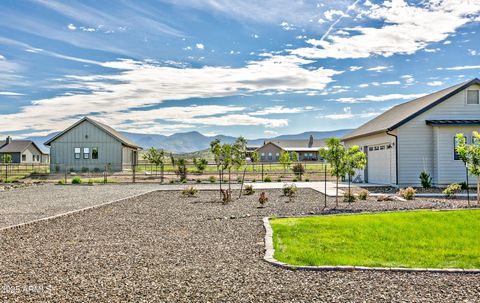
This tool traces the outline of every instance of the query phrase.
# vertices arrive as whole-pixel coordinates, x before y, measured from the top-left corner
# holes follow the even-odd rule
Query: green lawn
[[[480,210],[443,211],[441,212],[429,211],[397,212],[391,213],[323,216],[300,218],[280,218],[271,220],[276,259],[289,264],[317,266],[326,265],[345,265],[379,267],[455,268],[480,268]]]

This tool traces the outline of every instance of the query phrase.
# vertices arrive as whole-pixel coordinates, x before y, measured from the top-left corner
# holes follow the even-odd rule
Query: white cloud
[[[274,107],[265,108],[259,111],[250,113],[250,115],[255,116],[261,116],[275,114],[292,114],[305,112],[314,110],[316,109],[310,106],[304,107],[298,107],[290,108],[282,106],[272,106]]]
[[[295,30],[295,26],[294,25],[289,23],[285,21],[283,21],[280,25],[284,30],[288,31]]]
[[[357,71],[362,69],[364,67],[360,66],[350,66],[349,69],[351,71]]]
[[[447,40],[442,44],[447,45],[448,45],[452,43],[450,40]]]
[[[377,67],[368,68],[367,71],[369,71],[382,72],[390,68],[389,66],[375,66]]]
[[[337,102],[344,103],[351,103],[374,102],[381,102],[393,100],[412,100],[423,96],[426,94],[388,94],[384,95],[380,95],[376,96],[372,95],[368,95],[364,97],[355,98],[353,97],[348,97],[340,98],[336,99]]]
[[[402,83],[399,81],[386,81],[388,82],[383,82],[380,84],[387,85],[399,85]]]
[[[432,53],[440,51],[440,49],[438,48],[431,48],[433,49],[428,48],[424,48],[424,51],[428,53]]]
[[[271,130],[265,130],[264,133],[265,135],[270,136],[275,136],[279,135],[279,133],[275,131]]]
[[[364,111],[361,113],[356,114],[352,113],[351,108],[352,107],[344,107],[343,109],[343,113],[337,114],[332,114],[320,116],[321,118],[325,118],[333,120],[341,120],[359,118],[371,118],[376,116],[380,114],[380,112],[370,111]]]
[[[369,84],[364,83],[359,85],[358,86],[358,87],[363,88],[369,87]]]
[[[420,6],[412,5],[403,0],[386,1],[380,5],[374,5],[367,10],[361,12],[361,15],[373,20],[382,21],[380,27],[356,27],[347,29],[358,34],[345,37],[337,35],[329,36],[328,41],[322,39],[318,40],[312,39],[305,41],[315,47],[308,47],[291,50],[292,53],[308,58],[335,58],[339,59],[350,58],[366,58],[376,54],[387,57],[397,54],[412,54],[421,49],[426,48],[429,44],[443,41],[460,27],[474,20],[473,16],[480,12],[480,1],[458,1],[454,0],[438,1],[426,1]]]
[[[203,50],[205,48],[204,44],[200,43],[197,43],[196,46],[197,49],[199,49]]]
[[[480,65],[467,65],[466,66],[462,66],[446,67],[447,68],[440,67],[436,69],[438,70],[456,70],[454,71],[462,70],[479,69],[480,69]]]
[[[18,113],[0,115],[0,130],[9,131],[35,129],[39,131],[62,129],[80,116],[94,113],[113,119],[125,112],[130,113],[135,110],[157,105],[166,100],[173,101],[194,98],[210,98],[261,93],[279,94],[289,92],[323,91],[332,80],[333,76],[342,73],[335,70],[322,68],[308,69],[302,66],[313,62],[293,56],[272,56],[260,60],[248,62],[246,66],[238,68],[224,67],[180,68],[160,66],[153,63],[124,60],[100,63],[102,67],[117,69],[118,73],[110,74],[79,76],[72,75],[65,78],[67,84],[63,83],[64,88],[87,91],[82,93],[72,93],[34,101],[30,105],[22,107]],[[246,125],[245,123],[270,127],[280,127],[289,123],[284,119],[267,119],[253,116],[247,113],[225,115],[221,117],[195,117],[195,123],[213,125]],[[175,122],[194,123],[186,118],[178,118]],[[141,114],[146,117],[148,110],[142,110]],[[116,121],[113,126],[118,125],[121,121]]]
[[[326,18],[329,21],[333,21],[336,16],[340,17],[342,16],[346,16],[346,15],[343,11],[339,10],[332,10],[334,9],[326,11],[324,13],[325,20]]]
[[[4,91],[0,91],[0,95],[7,96],[21,96],[25,94],[23,94],[14,92]]]
[[[68,26],[68,29],[73,31],[74,30],[78,29],[77,28],[74,24],[70,23]]]
[[[469,49],[468,51],[469,55],[474,56],[478,55],[477,54],[477,51],[475,50]]]
[[[430,86],[440,86],[444,84],[442,81],[430,81],[432,82],[428,82],[427,85]]]

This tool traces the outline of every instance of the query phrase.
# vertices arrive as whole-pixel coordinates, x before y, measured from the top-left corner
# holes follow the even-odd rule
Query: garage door
[[[369,145],[368,152],[367,168],[368,172],[368,183],[385,184],[390,184],[390,149],[387,148],[387,144],[384,145],[370,146]]]

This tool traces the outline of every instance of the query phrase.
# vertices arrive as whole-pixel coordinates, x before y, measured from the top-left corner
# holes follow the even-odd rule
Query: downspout
[[[398,160],[398,136],[394,134],[390,133],[390,130],[387,130],[386,133],[387,135],[392,136],[395,138],[395,151],[396,169],[395,174],[396,172],[396,181],[395,183],[398,187],[398,177],[399,173]]]

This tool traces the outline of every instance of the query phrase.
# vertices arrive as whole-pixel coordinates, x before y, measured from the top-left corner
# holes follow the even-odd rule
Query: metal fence
[[[185,183],[217,183],[221,177],[217,166],[211,163],[200,169],[191,163],[187,163],[184,169],[170,164],[161,167],[144,161],[139,161],[137,165],[125,165],[121,167],[113,167],[108,164],[91,169],[86,167],[76,168],[58,164],[52,165],[52,172],[48,164],[0,164],[0,182],[12,182],[18,180],[42,180],[48,182],[57,182],[61,180],[66,183],[70,183],[73,178],[77,176],[84,182],[102,183],[106,182],[125,183],[132,183],[143,182],[168,184],[180,182]],[[243,182],[311,181],[335,180],[330,174],[328,165],[322,162],[311,162],[298,162],[285,167],[279,163],[249,163],[241,167],[233,168],[229,171],[225,170],[223,174],[223,181],[232,183]],[[295,173],[292,168],[300,163],[303,167],[304,173]]]

